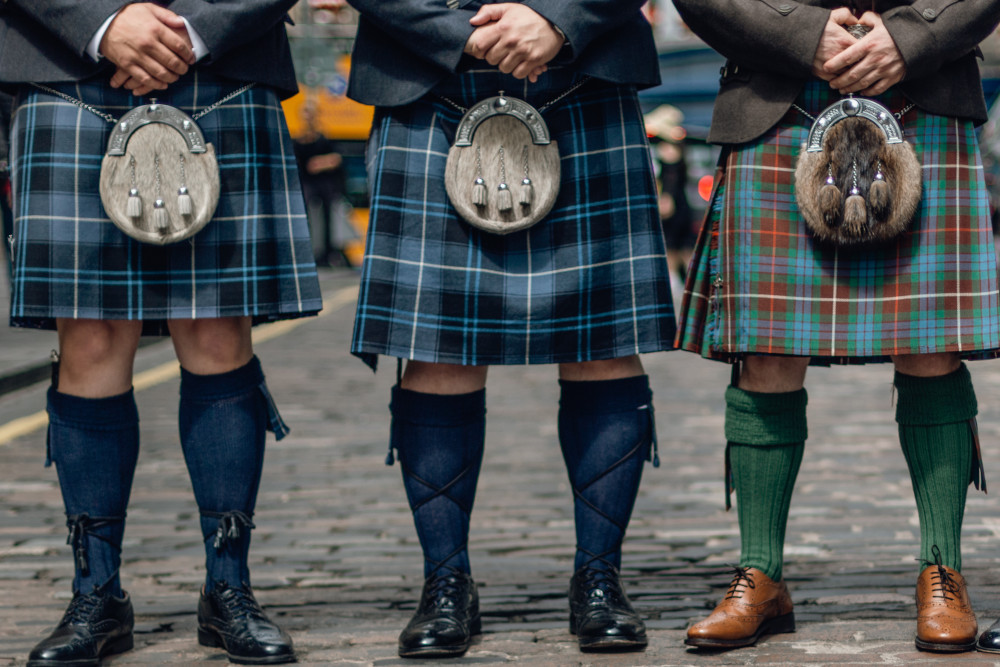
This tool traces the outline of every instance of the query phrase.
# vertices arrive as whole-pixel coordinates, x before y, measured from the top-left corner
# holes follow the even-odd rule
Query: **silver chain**
[[[542,112],[546,110],[577,90],[590,81],[591,76],[584,76],[581,80],[576,83],[548,102],[537,108],[537,111]],[[463,114],[467,112],[468,108],[462,106],[447,97],[439,96],[439,98]],[[504,97],[504,91],[500,91],[500,96]]]
[[[77,98],[42,84],[32,82],[33,86],[58,97],[78,107],[88,111],[103,119],[110,124],[115,124],[119,121],[112,114],[103,112],[99,109]],[[219,107],[251,89],[257,84],[248,83],[225,96],[219,100],[191,116],[192,120],[196,121]]]
[[[910,103],[898,112],[893,113],[893,115],[897,120],[901,120],[902,116],[906,114],[916,106],[914,103]],[[790,105],[805,116],[809,121],[815,122],[816,118],[800,107],[795,104]]]

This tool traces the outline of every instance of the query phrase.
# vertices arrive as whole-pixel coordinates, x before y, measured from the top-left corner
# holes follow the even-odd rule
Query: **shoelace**
[[[237,510],[226,512],[220,512],[202,511],[201,515],[219,519],[219,523],[214,537],[213,546],[217,551],[226,546],[231,540],[239,539],[241,532],[241,526],[250,529],[256,528],[249,515]]]
[[[753,573],[749,572],[750,567],[732,566],[733,579],[727,592],[725,599],[741,598],[746,588],[755,589],[755,583],[753,580]]]
[[[266,616],[251,592],[246,587],[231,587],[221,594],[219,597],[228,611],[233,617],[240,618],[265,619]]]
[[[610,571],[589,567],[583,571],[582,586],[587,593],[588,599],[593,600],[597,599],[604,601],[614,599],[620,599],[625,597],[619,581]]]
[[[94,614],[98,607],[100,599],[97,595],[76,594],[70,603],[62,619],[62,624],[83,625],[87,624]]]
[[[455,608],[461,591],[459,584],[453,574],[447,574],[443,575],[435,576],[428,580],[428,584],[426,598],[437,608]],[[456,569],[454,572],[459,573]]]
[[[940,550],[936,544],[932,546],[932,554],[934,558],[934,562],[924,561],[925,566],[932,566],[936,567],[936,571],[932,573],[931,577],[932,597],[938,597],[947,600],[954,600],[959,592],[959,586],[957,582],[943,565]]]
[[[117,522],[123,521],[124,517],[92,517],[85,513],[73,515],[68,515],[66,524],[69,531],[66,543],[72,546],[75,560],[78,568],[83,576],[89,575],[88,536],[98,539],[110,545],[120,552],[121,548],[109,538],[97,533],[96,530]]]

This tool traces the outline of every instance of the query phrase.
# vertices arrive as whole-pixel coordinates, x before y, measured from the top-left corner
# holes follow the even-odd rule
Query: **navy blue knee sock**
[[[139,449],[138,414],[132,391],[112,397],[92,399],[60,393],[53,386],[48,393],[47,407],[49,416],[48,444],[50,459],[55,462],[63,498],[75,564],[74,591],[89,593],[99,586],[116,596],[122,596],[119,573],[125,517]]]
[[[652,396],[646,375],[614,380],[579,382],[560,380],[561,394],[558,424],[560,443],[573,491],[577,542],[575,570],[588,565],[599,569],[620,568],[621,548],[638,490],[644,461],[654,453],[655,437]]]
[[[219,581],[235,586],[245,583],[249,585],[248,554],[253,515],[263,466],[266,430],[274,430],[279,440],[287,432],[268,394],[259,362],[255,356],[245,366],[225,373],[209,375],[197,375],[182,369],[179,414],[180,438],[194,493],[201,515],[201,525],[206,549],[206,584],[210,587]]]
[[[425,577],[457,570],[467,574],[471,571],[467,548],[470,520],[483,453],[485,433],[485,390],[459,395],[435,395],[407,390],[393,387],[391,407],[392,421],[390,448],[397,451],[403,474],[403,480],[425,561]]]

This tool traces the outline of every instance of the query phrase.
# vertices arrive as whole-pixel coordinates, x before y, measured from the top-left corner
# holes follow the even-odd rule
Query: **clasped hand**
[[[549,21],[527,6],[517,3],[485,4],[469,22],[476,27],[465,46],[464,52],[499,68],[502,72],[510,74],[519,79],[526,78],[533,83],[547,70],[547,64],[558,54],[565,41]]]
[[[881,94],[903,79],[906,73],[906,66],[901,54],[879,15],[873,12],[866,12],[858,19],[846,8],[839,8],[832,11],[822,36],[814,58],[812,71],[814,75],[829,82],[831,87],[843,94],[855,93],[868,96]],[[843,27],[857,22],[871,29],[862,39],[856,39]]]
[[[118,68],[109,82],[113,88],[124,87],[139,97],[155,90],[164,90],[186,73],[195,60],[192,44],[183,19],[169,10],[152,3],[136,3],[125,6],[111,22],[101,41],[99,48],[100,53]]]

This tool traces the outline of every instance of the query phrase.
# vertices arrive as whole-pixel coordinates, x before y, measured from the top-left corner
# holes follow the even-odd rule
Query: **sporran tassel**
[[[191,197],[186,187],[183,186],[178,189],[178,212],[183,216],[191,215],[193,211],[193,205]]]
[[[165,207],[165,202],[161,199],[157,199],[154,203],[153,220],[154,226],[160,233],[168,233],[170,226],[169,215]]]
[[[533,201],[534,189],[531,180],[528,178],[524,178],[521,184],[522,186],[520,190],[520,204],[523,206],[531,206]]]
[[[502,212],[513,210],[513,199],[511,191],[506,183],[500,183],[498,187],[497,209]]]
[[[142,216],[142,201],[136,188],[130,188],[126,206],[126,215],[130,218],[137,219]]]
[[[485,207],[487,204],[487,188],[483,179],[481,178],[476,178],[473,185],[472,198],[473,204],[478,207]]]

